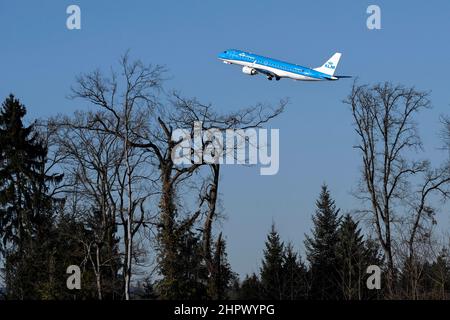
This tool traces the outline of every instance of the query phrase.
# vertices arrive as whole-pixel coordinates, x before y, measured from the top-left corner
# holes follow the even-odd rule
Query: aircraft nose
[[[226,59],[227,55],[226,52],[221,52],[218,56],[219,59]]]

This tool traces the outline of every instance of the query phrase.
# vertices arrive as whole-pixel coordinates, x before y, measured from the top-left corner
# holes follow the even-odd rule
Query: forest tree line
[[[361,160],[361,178],[353,194],[361,201],[361,208],[342,215],[325,184],[317,200],[311,232],[305,237],[303,258],[291,243],[284,243],[274,224],[267,236],[260,271],[240,279],[228,262],[225,237],[216,226],[222,215],[220,201],[221,163],[178,164],[172,160],[181,141],[172,139],[174,129],[186,129],[193,133],[193,122],[201,122],[204,130],[248,129],[261,127],[283,112],[288,100],[281,100],[275,105],[259,103],[224,114],[216,112],[213,106],[165,89],[163,85],[167,72],[164,67],[131,60],[124,54],[117,69],[106,73],[99,70],[77,76],[69,97],[91,108],[25,124],[26,107],[12,94],[4,100],[0,113],[0,244],[2,297],[6,299],[197,299],[449,299],[450,269],[449,247],[436,232],[436,215],[450,195],[450,172],[449,159],[437,165],[426,159],[418,128],[418,115],[431,107],[430,93],[390,83],[363,85],[355,83],[344,103],[350,106],[357,142],[354,147]],[[368,290],[366,268],[375,264],[383,270],[381,290]],[[68,290],[66,268],[77,264],[81,269],[81,290]],[[450,118],[442,117],[442,148],[450,151]],[[213,141],[201,141],[201,151],[209,151]]]

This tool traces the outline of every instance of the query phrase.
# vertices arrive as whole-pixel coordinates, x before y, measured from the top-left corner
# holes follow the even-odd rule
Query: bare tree
[[[413,160],[414,154],[422,150],[422,144],[417,129],[415,118],[418,112],[431,107],[428,93],[401,86],[395,86],[389,83],[379,84],[370,87],[366,85],[359,85],[355,83],[349,96],[344,102],[350,105],[359,142],[355,147],[359,150],[362,156],[362,180],[359,198],[370,204],[369,214],[387,261],[388,273],[387,280],[388,294],[393,295],[395,286],[396,270],[395,249],[397,232],[402,232],[405,240],[409,259],[415,260],[415,245],[419,238],[427,235],[430,230],[427,226],[427,221],[433,220],[434,212],[430,203],[430,199],[433,195],[440,194],[446,199],[449,195],[447,187],[450,180],[448,169],[444,166],[438,169],[432,169],[430,163],[425,160]]]
[[[149,182],[152,171],[148,163],[153,155],[141,148],[136,148],[131,142],[136,141],[135,137],[147,129],[147,119],[153,107],[154,101],[154,90],[158,90],[160,83],[160,78],[163,68],[159,66],[145,66],[139,61],[130,63],[127,54],[122,57],[120,64],[120,77],[113,70],[109,77],[105,77],[99,70],[78,77],[75,85],[72,89],[71,98],[80,98],[101,108],[90,122],[78,128],[101,132],[117,139],[120,143],[121,157],[117,178],[118,189],[117,193],[118,201],[116,209],[119,215],[123,229],[124,241],[124,261],[123,265],[124,287],[124,296],[126,300],[130,299],[130,288],[132,272],[133,249],[133,238],[145,223],[145,204],[152,192],[151,183],[143,184],[143,180]]]
[[[119,141],[116,137],[92,130],[87,130],[83,128],[93,116],[93,114],[79,112],[72,118],[67,117],[52,119],[54,126],[58,128],[58,140],[54,141],[58,148],[58,153],[65,155],[62,165],[66,173],[65,193],[69,196],[77,196],[73,201],[68,201],[68,205],[77,206],[72,210],[79,213],[79,219],[92,229],[94,235],[93,239],[79,239],[86,251],[86,260],[91,263],[96,278],[97,298],[102,299],[105,294],[105,285],[102,281],[108,271],[108,277],[113,283],[117,277],[118,267],[116,262],[117,256],[116,232],[117,226],[116,216],[118,203],[116,195],[118,176],[122,158]],[[108,285],[112,295],[114,295],[114,283]]]
[[[94,122],[96,128],[123,141],[125,152],[142,152],[148,156],[152,164],[147,171],[157,171],[160,199],[158,208],[159,214],[157,225],[160,251],[161,255],[159,261],[167,266],[164,276],[171,281],[177,281],[173,265],[177,263],[177,242],[183,234],[197,224],[203,235],[203,254],[208,269],[212,269],[211,258],[212,225],[217,215],[217,206],[220,162],[209,164],[202,161],[193,161],[187,165],[174,162],[173,156],[182,141],[173,139],[174,129],[188,130],[192,138],[195,134],[195,123],[200,123],[202,130],[214,129],[223,132],[228,129],[245,129],[258,127],[280,114],[287,102],[282,100],[276,109],[260,104],[222,116],[214,112],[212,106],[203,104],[196,99],[184,99],[176,92],[166,95],[166,99],[159,98],[164,70],[161,66],[144,65],[141,61],[130,62],[126,54],[120,61],[121,74],[120,81],[113,71],[108,78],[98,71],[79,77],[76,86],[73,90],[73,97],[82,98],[99,107],[111,116],[98,116]],[[179,205],[183,202],[181,195],[188,189],[198,191],[198,203],[194,206]],[[199,149],[203,151],[213,142],[203,138]],[[203,223],[199,223],[203,216]]]
[[[444,148],[449,152],[449,163],[450,161],[450,116],[444,116],[440,118],[443,126],[442,133],[442,139],[444,144]]]
[[[91,209],[83,212],[88,212],[89,224],[94,227],[97,236],[93,239],[82,239],[96,276],[97,288],[99,300],[103,297],[102,270],[109,265],[111,273],[107,274],[115,280],[118,270],[118,241],[117,228],[121,226],[123,233],[123,261],[122,265],[123,285],[123,295],[125,299],[129,299],[133,260],[137,254],[133,240],[136,234],[143,224],[146,216],[145,204],[152,194],[150,176],[147,171],[149,155],[142,150],[131,148],[121,138],[103,131],[95,120],[99,118],[112,120],[113,115],[109,113],[92,112],[88,113],[78,112],[74,118],[65,117],[54,121],[60,125],[60,139],[58,143],[62,153],[66,154],[65,166],[71,177],[72,185],[67,191],[81,193],[86,203],[91,205]],[[130,119],[130,122],[140,122],[135,119]]]

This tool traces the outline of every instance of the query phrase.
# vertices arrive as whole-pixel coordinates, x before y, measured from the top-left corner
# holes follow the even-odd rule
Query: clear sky
[[[238,67],[224,65],[215,58],[220,51],[230,48],[240,49],[307,66],[321,66],[336,50],[343,53],[337,74],[358,76],[361,82],[391,81],[432,91],[433,110],[422,113],[420,120],[420,129],[429,158],[437,165],[444,157],[438,149],[439,114],[450,114],[449,63],[450,1],[423,2],[415,1],[266,1],[246,0],[211,1],[189,0],[142,1],[72,0],[10,1],[0,0],[0,98],[12,92],[27,105],[30,118],[73,112],[87,106],[65,99],[77,74],[116,65],[119,56],[130,48],[132,57],[148,62],[167,65],[172,79],[165,85],[180,90],[185,96],[195,96],[204,102],[210,102],[219,110],[233,110],[259,101],[276,103],[280,98],[289,97],[291,102],[284,114],[271,123],[271,127],[280,129],[280,172],[274,176],[260,176],[258,168],[227,166],[223,169],[221,190],[223,211],[228,217],[221,224],[228,241],[229,256],[235,271],[244,274],[258,270],[264,240],[271,223],[275,221],[285,241],[291,240],[300,250],[305,232],[309,232],[315,201],[324,182],[328,184],[339,207],[345,212],[360,206],[350,194],[358,180],[360,160],[357,151],[351,148],[356,141],[350,111],[341,102],[350,91],[352,79],[333,82],[309,83],[286,80],[269,82],[265,78],[244,76]],[[80,5],[82,14],[82,30],[69,31],[66,27],[66,7],[71,4]],[[374,3],[381,7],[382,30],[367,30],[367,6]],[[449,212],[440,216],[441,229],[449,229]]]

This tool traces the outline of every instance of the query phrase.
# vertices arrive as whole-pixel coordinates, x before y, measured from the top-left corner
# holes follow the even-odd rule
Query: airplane
[[[336,53],[320,67],[312,69],[298,65],[285,62],[243,51],[234,49],[230,49],[222,52],[217,57],[226,64],[234,64],[243,66],[241,71],[245,74],[250,75],[263,74],[271,81],[274,77],[277,81],[283,78],[289,78],[294,80],[303,81],[338,80],[342,78],[351,78],[351,76],[335,76],[334,74],[342,54],[338,52]]]

